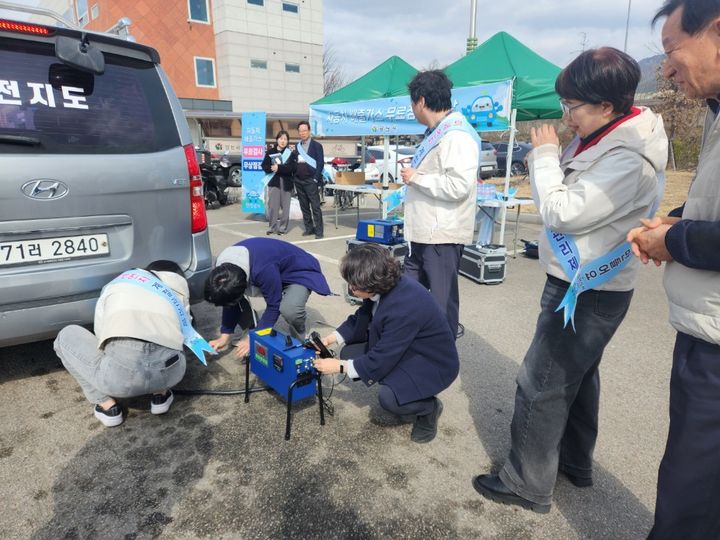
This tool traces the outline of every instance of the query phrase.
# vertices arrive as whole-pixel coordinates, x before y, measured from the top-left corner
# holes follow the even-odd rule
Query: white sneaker
[[[173,392],[169,390],[164,394],[154,394],[151,399],[151,414],[158,415],[167,413],[174,400]]]
[[[117,403],[105,411],[99,404],[94,407],[94,416],[99,420],[107,427],[116,427],[123,423],[124,419],[122,407]]]

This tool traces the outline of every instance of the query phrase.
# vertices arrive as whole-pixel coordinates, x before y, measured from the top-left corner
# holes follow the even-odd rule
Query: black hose
[[[229,389],[221,390],[199,389],[178,389],[174,388],[172,391],[177,394],[190,395],[245,395],[246,393],[245,389]],[[270,387],[256,387],[249,389],[249,393],[253,393],[272,390]]]

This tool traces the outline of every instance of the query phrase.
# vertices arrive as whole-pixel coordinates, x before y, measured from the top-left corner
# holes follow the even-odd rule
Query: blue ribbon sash
[[[296,148],[299,154],[304,160],[307,164],[311,166],[312,168],[317,169],[317,164],[315,159],[309,156],[309,155],[303,146],[302,141],[298,141]]]
[[[575,332],[574,315],[579,295],[588,290],[596,288],[614,278],[632,259],[632,253],[631,244],[627,242],[622,243],[607,253],[579,267],[580,255],[574,240],[571,236],[551,231],[546,228],[545,230],[551,247],[565,274],[571,281],[569,288],[555,311],[563,310],[564,328],[569,320]],[[648,217],[652,217],[655,213],[663,196],[665,187],[665,175],[663,171],[657,174],[658,180],[657,195],[648,212]]]
[[[139,269],[134,269],[125,272],[111,281],[109,285],[121,283],[126,283],[133,284],[164,298],[173,308],[178,316],[184,340],[184,344],[195,354],[202,364],[208,366],[204,356],[204,352],[214,355],[217,353],[202,336],[201,337],[192,326],[188,316],[182,303],[171,289],[155,276],[149,272]]]
[[[267,174],[263,177],[261,181],[263,189],[267,186],[272,179],[276,173],[271,172]],[[280,156],[281,164],[285,164],[291,155],[291,152],[287,146]]]

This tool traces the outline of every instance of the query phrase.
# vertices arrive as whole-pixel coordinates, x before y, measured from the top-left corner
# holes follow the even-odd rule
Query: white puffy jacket
[[[640,114],[623,122],[607,134],[596,144],[573,156],[577,143],[567,148],[561,163],[558,146],[547,144],[534,149],[529,158],[530,177],[534,200],[546,228],[572,236],[580,253],[581,265],[600,257],[624,242],[629,229],[639,226],[639,219],[646,217],[657,196],[658,172],[664,171],[667,162],[668,142],[663,126],[662,118],[646,108],[641,108]],[[627,291],[633,288],[639,264],[634,257],[615,277],[596,288],[600,290]],[[545,234],[541,233],[539,241],[540,262],[547,273],[563,280],[570,281],[556,258]]]

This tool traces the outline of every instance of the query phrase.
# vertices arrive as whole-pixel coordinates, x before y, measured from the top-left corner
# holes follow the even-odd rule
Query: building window
[[[251,59],[250,62],[250,66],[251,68],[262,69],[267,69],[267,61],[263,60]]]
[[[297,14],[298,12],[298,5],[293,3],[285,2],[283,2],[282,7],[283,7],[283,11]]]
[[[295,73],[300,73],[300,65],[298,64],[294,64],[286,63],[285,66],[285,70],[286,72]]]
[[[188,0],[189,20],[199,22],[209,23],[209,15],[208,0]]]
[[[87,0],[77,0],[76,6],[78,22],[80,26],[85,26],[89,22],[88,11],[88,4]]]
[[[215,78],[215,66],[214,59],[210,58],[194,57],[195,67],[195,72],[196,86],[201,87],[216,87]]]
[[[99,8],[98,4],[94,4],[91,9],[91,17],[93,20],[99,17]]]
[[[247,0],[247,3],[252,5],[263,6],[264,6],[264,0]]]

